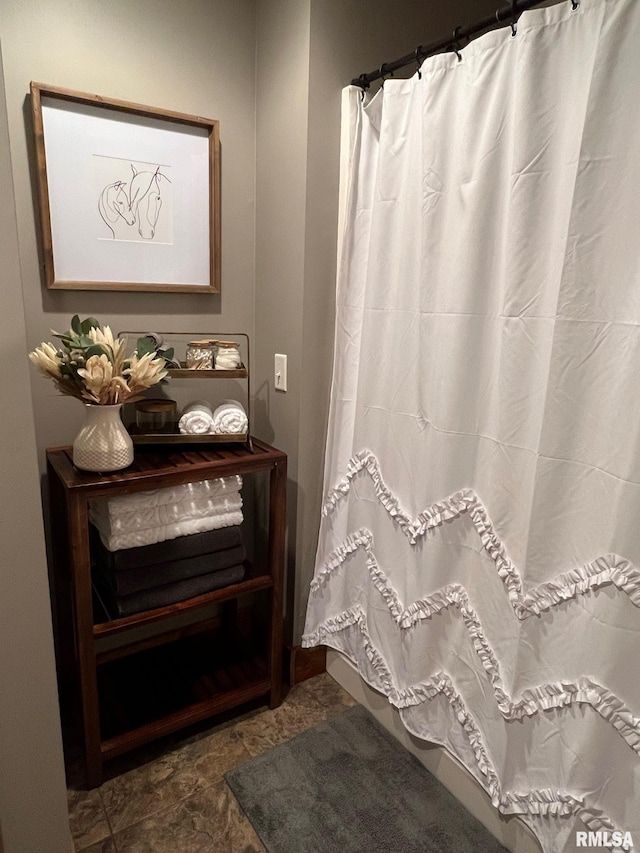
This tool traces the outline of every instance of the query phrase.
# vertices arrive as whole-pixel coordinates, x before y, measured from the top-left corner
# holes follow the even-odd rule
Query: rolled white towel
[[[217,434],[245,434],[248,430],[248,418],[242,405],[238,401],[232,400],[226,400],[215,409],[213,413],[213,432]]]
[[[209,434],[214,432],[213,425],[213,418],[212,409],[206,401],[197,400],[190,403],[185,407],[180,418],[178,426],[181,434],[192,434],[196,435]]]

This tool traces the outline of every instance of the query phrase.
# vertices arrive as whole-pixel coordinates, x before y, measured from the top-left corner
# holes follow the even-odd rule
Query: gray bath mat
[[[269,853],[505,853],[505,849],[488,832],[438,781],[361,706],[356,706],[277,747],[228,772],[224,777]]]

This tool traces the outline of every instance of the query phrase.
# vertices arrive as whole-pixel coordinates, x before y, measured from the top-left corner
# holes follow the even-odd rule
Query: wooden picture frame
[[[44,267],[47,287],[55,289],[213,293],[220,292],[220,146],[218,121],[32,82],[30,86],[35,141]]]

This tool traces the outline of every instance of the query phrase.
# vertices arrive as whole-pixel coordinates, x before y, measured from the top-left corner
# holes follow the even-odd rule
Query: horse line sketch
[[[171,182],[167,175],[160,171],[160,165],[153,170],[137,170],[133,163],[130,163],[131,175],[129,181],[117,180],[105,186],[100,193],[98,201],[98,213],[109,230],[113,239],[139,239],[132,236],[135,232],[146,242],[154,239],[163,202],[161,188],[164,181]]]

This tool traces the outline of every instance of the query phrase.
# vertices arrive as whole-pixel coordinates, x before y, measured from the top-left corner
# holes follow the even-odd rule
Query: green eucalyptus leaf
[[[100,322],[96,318],[92,317],[88,317],[84,322],[82,328],[83,333],[87,333],[90,328],[96,328],[101,329],[102,327]],[[86,328],[84,327],[86,323]]]
[[[84,355],[85,359],[88,359],[94,355],[101,356],[99,355],[106,354],[102,346],[98,344],[93,344],[85,350]]]
[[[76,313],[71,320],[71,329],[77,334],[81,334],[81,322],[79,317]]]
[[[151,338],[147,337],[142,337],[137,340],[136,348],[139,358],[148,353],[155,352],[155,342]]]
[[[160,352],[160,353],[165,360],[169,361],[173,360],[174,356],[174,349],[175,348],[171,347],[167,349]]]

